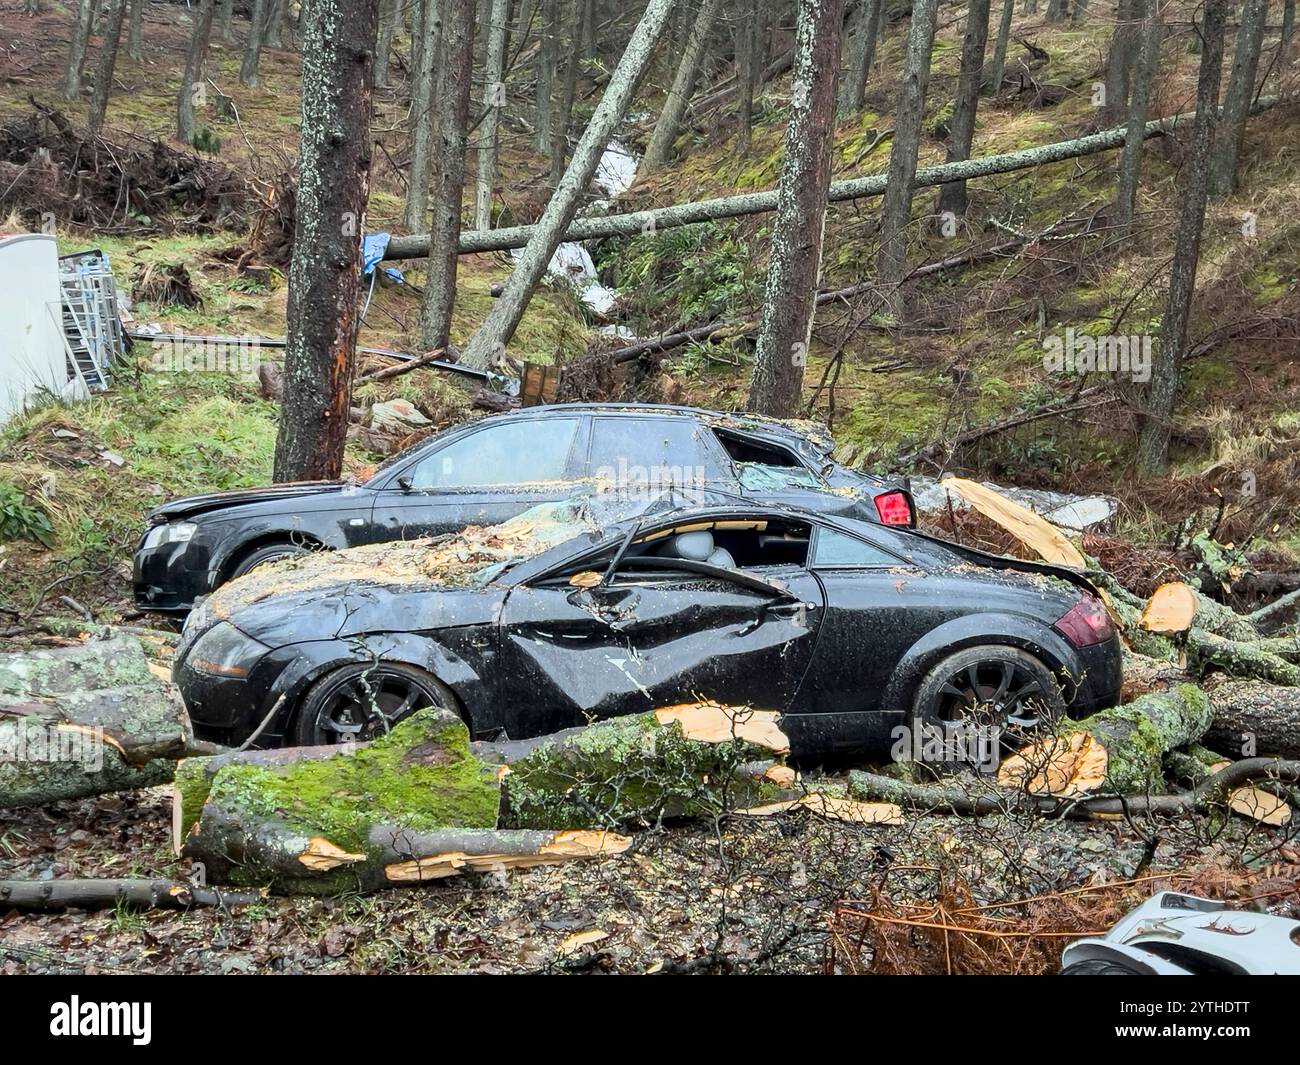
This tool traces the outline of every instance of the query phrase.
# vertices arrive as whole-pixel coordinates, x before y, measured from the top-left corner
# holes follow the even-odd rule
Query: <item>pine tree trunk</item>
[[[990,13],[990,0],[970,0],[956,97],[951,121],[946,161],[952,163],[969,158],[975,125]],[[968,202],[965,182],[953,182],[941,188],[938,202],[940,212],[950,212],[958,217],[966,215]]]
[[[144,0],[130,0],[127,41],[127,56],[134,61],[140,61],[143,57],[142,29]]]
[[[508,10],[508,0],[492,0],[490,19],[487,29],[487,49],[485,58],[482,106],[484,117],[477,130],[478,147],[474,222],[477,229],[491,229],[491,212],[496,171],[497,143],[500,113],[505,101],[505,86],[503,80],[505,34]]]
[[[930,66],[937,11],[937,0],[916,0],[913,6],[902,81],[899,87],[895,109],[895,127],[881,218],[880,246],[877,256],[878,281],[886,285],[897,285],[905,275],[907,256],[907,238],[911,215],[911,203]],[[902,298],[896,290],[887,297],[896,317],[902,317]]]
[[[838,112],[843,118],[856,114],[864,107],[865,90],[873,63],[886,8],[885,0],[861,0],[858,10],[847,72],[839,94]]]
[[[1050,22],[1064,21],[1067,16],[1067,0],[1049,0],[1046,15],[1047,20]]]
[[[228,46],[233,46],[236,42],[236,37],[234,29],[234,0],[217,0],[217,13],[215,17],[222,41]]]
[[[573,157],[503,291],[463,354],[462,363],[482,368],[502,356],[519,323],[535,289],[577,211],[582,196],[595,173],[610,138],[624,114],[651,59],[657,43],[673,9],[675,0],[650,0],[574,152]]]
[[[737,152],[743,156],[749,153],[752,143],[753,112],[754,96],[758,66],[756,53],[757,49],[761,0],[738,0],[735,22],[735,38],[737,97]]]
[[[103,28],[100,52],[93,81],[88,122],[89,131],[97,135],[102,129],[111,92],[116,61],[120,43],[122,28],[128,0],[107,0],[112,5]]]
[[[640,173],[650,173],[665,165],[679,132],[721,0],[702,0],[689,33],[674,78],[641,163]]]
[[[475,0],[446,0],[438,66],[433,172],[434,177],[432,227],[426,277],[421,298],[421,333],[424,350],[448,348],[456,285],[473,61]]]
[[[1007,52],[1009,44],[1011,23],[1014,11],[1014,0],[1004,0],[992,58],[989,67],[989,72],[984,84],[984,91],[991,96],[997,96],[1000,91],[1005,69]]]
[[[1289,48],[1294,34],[1295,20],[1295,0],[1284,0],[1283,14],[1281,28],[1281,45],[1284,50]]]
[[[75,18],[63,80],[63,97],[68,100],[75,100],[80,95],[81,85],[81,72],[89,37],[92,4],[93,0],[78,0]]]
[[[1106,121],[1117,124],[1123,120],[1127,110],[1131,69],[1136,53],[1135,22],[1142,17],[1145,4],[1156,0],[1118,0],[1117,19],[1109,48],[1104,86],[1105,95],[1103,113]]]
[[[268,0],[266,20],[263,30],[263,39],[265,47],[278,50],[283,48],[283,32],[288,10],[288,0]]]
[[[582,12],[581,54],[583,58],[592,59],[596,57],[598,44],[599,12],[597,0],[579,0],[582,4]]]
[[[24,5],[24,13],[30,16],[34,16],[40,13],[40,4],[39,0],[25,0]]]
[[[283,396],[274,464],[275,481],[330,479],[340,476],[347,433],[361,282],[361,245],[369,186],[372,61],[379,0],[305,0],[302,49],[302,110],[296,222],[289,281]]]
[[[804,370],[811,338],[820,273],[831,166],[845,0],[800,0],[795,41],[795,61],[792,75],[790,112],[786,130],[776,216],[772,231],[767,278],[748,403],[750,411],[781,417],[791,417],[800,411]]]
[[[1087,0],[1075,0],[1071,14],[1071,21],[1076,24],[1084,21],[1087,11]]]
[[[240,67],[239,76],[240,83],[246,86],[256,86],[258,82],[257,75],[266,22],[267,0],[254,0],[250,17],[249,32]]]
[[[1269,0],[1245,0],[1235,47],[1230,81],[1224,97],[1223,112],[1217,129],[1210,168],[1209,193],[1213,199],[1231,195],[1236,190],[1238,161],[1244,139],[1246,123],[1256,88],[1256,78],[1269,8]]]
[[[542,0],[542,25],[540,31],[540,43],[535,108],[536,144],[537,152],[549,160],[554,152],[553,133],[553,110],[556,80],[559,63],[560,5],[558,0]]]
[[[580,15],[581,9],[579,0],[570,0],[570,8],[567,33],[565,39],[566,44],[563,83],[560,105],[555,116],[549,185],[552,190],[558,186],[568,162],[569,141],[574,103],[576,98],[579,58]]]
[[[374,73],[376,88],[388,86],[390,60],[399,14],[401,0],[381,0],[377,36]]]
[[[1148,0],[1146,16],[1142,27],[1138,60],[1134,71],[1125,143],[1118,167],[1115,224],[1117,239],[1124,239],[1129,235],[1134,217],[1145,131],[1163,37],[1163,23],[1158,0]]]
[[[1226,23],[1229,9],[1228,0],[1206,0],[1200,33],[1203,47],[1198,81],[1197,112],[1184,173],[1183,204],[1172,265],[1165,313],[1148,391],[1145,421],[1138,443],[1138,468],[1149,475],[1163,473],[1167,466],[1171,422],[1178,395],[1183,356],[1199,259],[1200,244],[1208,192],[1209,167],[1215,132]]]
[[[199,6],[194,9],[191,39],[178,97],[177,116],[177,140],[192,146],[196,132],[194,109],[196,101],[204,95],[203,73],[206,62],[214,16],[214,0],[199,0]]]
[[[436,66],[443,23],[443,9],[447,0],[425,0],[420,63],[413,76],[410,114],[412,149],[407,194],[402,224],[409,230],[423,229],[427,215],[430,174],[430,161],[434,139]]]

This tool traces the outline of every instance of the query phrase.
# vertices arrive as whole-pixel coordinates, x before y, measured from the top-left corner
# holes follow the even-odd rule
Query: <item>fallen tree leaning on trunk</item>
[[[790,797],[780,773],[766,774],[772,758],[789,750],[772,712],[693,704],[604,721],[534,740],[470,744],[464,723],[446,710],[422,710],[370,744],[239,752],[181,762],[175,780],[174,842],[180,855],[202,862],[211,881],[268,886],[279,892],[333,893],[437,879],[464,870],[510,868],[620,853],[631,841],[609,829],[650,823],[661,817],[691,816]]]
[[[0,654],[0,808],[32,805],[160,784],[171,778],[175,760],[192,747],[193,740],[189,720],[175,686],[153,674],[138,641],[132,638],[91,639],[81,646]]]
[[[566,227],[562,240],[574,241],[617,236],[635,236],[646,231],[770,212],[776,209],[776,189],[731,197],[718,198],[629,213],[576,219]],[[1122,147],[1127,135],[1126,127],[1117,127],[1081,137],[1012,152],[917,169],[913,186],[918,189],[1036,167]],[[459,248],[461,255],[525,247],[539,226],[522,225],[490,230],[465,231],[460,236]],[[833,182],[827,195],[830,203],[883,195],[887,183],[885,173]],[[429,251],[428,233],[393,237],[385,250],[384,259],[426,258]],[[1194,120],[1194,113],[1184,113],[1147,122],[1144,137],[1149,138],[1170,133]],[[1252,115],[1279,104],[1279,97],[1264,97],[1253,103]]]

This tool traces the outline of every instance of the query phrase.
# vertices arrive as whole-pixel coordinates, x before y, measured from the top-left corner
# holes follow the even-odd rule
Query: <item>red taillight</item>
[[[1075,647],[1089,646],[1109,640],[1114,634],[1112,623],[1106,608],[1100,600],[1090,595],[1083,595],[1053,627]]]
[[[885,525],[911,525],[913,520],[910,503],[905,493],[896,491],[874,497],[874,503],[879,514],[881,523]]]

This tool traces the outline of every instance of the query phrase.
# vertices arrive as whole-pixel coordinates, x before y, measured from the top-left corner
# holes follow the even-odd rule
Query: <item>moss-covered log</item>
[[[1259,755],[1274,755],[1288,759],[1300,759],[1300,687],[1286,687],[1255,681],[1216,676],[1207,679],[1203,686],[1213,706],[1212,724],[1204,739],[1205,744],[1221,754],[1234,759]]]
[[[609,830],[670,817],[709,814],[791,797],[789,776],[771,762],[789,746],[772,712],[693,704],[602,722],[535,740],[470,744],[464,724],[448,711],[424,710],[396,726],[387,736],[368,744],[240,752],[183,761],[176,772],[174,807],[175,844],[179,853],[202,863],[210,881],[267,886],[282,892],[335,893],[436,879],[464,870],[516,867],[619,853],[630,841]]]
[[[555,828],[611,828],[652,824],[662,818],[703,816],[790,797],[780,786],[781,775],[764,772],[773,756],[788,753],[788,740],[776,725],[776,713],[702,702],[609,720],[538,739],[485,747],[481,753],[509,766],[503,782],[502,823],[512,827]]]
[[[81,646],[0,654],[0,807],[25,806],[159,784],[171,778],[175,759],[192,746],[189,719],[175,686],[153,674],[138,641],[128,636],[89,641]]]
[[[1199,741],[1211,725],[1213,710],[1209,697],[1193,684],[1182,684],[1161,692],[1150,692],[1128,703],[1100,712],[1082,720],[1063,722],[1056,735],[1031,745],[1004,761],[998,772],[998,783],[1036,794],[1063,796],[1112,793],[1126,796],[1163,790],[1162,759],[1167,752]]]

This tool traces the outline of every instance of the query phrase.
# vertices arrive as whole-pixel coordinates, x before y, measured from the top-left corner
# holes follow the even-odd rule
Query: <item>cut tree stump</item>
[[[39,804],[161,784],[171,778],[175,759],[192,747],[192,730],[178,692],[172,683],[154,675],[137,639],[118,636],[64,648],[0,654],[0,808]]]

